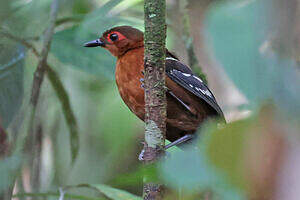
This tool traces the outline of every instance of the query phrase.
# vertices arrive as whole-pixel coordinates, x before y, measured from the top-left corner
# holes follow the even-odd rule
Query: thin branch
[[[32,44],[27,41],[27,39],[21,38],[14,35],[10,33],[2,28],[0,28],[0,35],[4,35],[3,36],[20,43],[23,45],[27,48],[31,50],[35,55],[35,56],[40,57],[40,55],[36,48]]]
[[[74,161],[77,156],[79,143],[78,135],[78,128],[76,119],[72,109],[70,103],[69,97],[57,73],[47,64],[46,73],[47,71],[47,76],[62,105],[62,110],[67,124],[70,132],[71,149],[72,157],[72,162],[75,162]]]
[[[52,37],[54,32],[55,24],[59,7],[59,1],[57,0],[53,0],[51,7],[50,18],[50,23],[44,35],[44,40],[42,52],[41,52],[39,61],[38,66],[34,74],[34,78],[32,88],[31,100],[30,101],[35,108],[36,106],[38,101],[41,85],[43,81],[45,71],[46,67],[47,59],[50,48]]]

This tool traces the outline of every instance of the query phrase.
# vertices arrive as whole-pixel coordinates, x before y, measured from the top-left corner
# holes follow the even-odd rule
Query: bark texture
[[[145,112],[146,110],[145,119],[146,124],[145,131],[145,140],[143,160],[147,164],[155,162],[163,153],[166,128],[166,107],[165,80],[165,56],[166,52],[165,45],[166,34],[165,13],[165,0],[145,0],[144,4],[145,22],[145,32],[144,36],[145,48],[144,58],[145,76]],[[145,200],[162,199],[163,190],[161,184],[145,183],[143,194]]]

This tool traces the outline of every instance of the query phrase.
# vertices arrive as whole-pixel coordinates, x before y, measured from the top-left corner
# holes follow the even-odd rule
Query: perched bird
[[[167,101],[166,138],[171,142],[166,148],[183,143],[193,138],[194,134],[201,123],[210,118],[217,117],[224,119],[223,113],[216,100],[213,94],[200,78],[195,75],[188,66],[180,62],[178,58],[166,50],[166,87],[168,88],[166,93]],[[113,56],[117,57],[117,61],[115,75],[116,81],[120,95],[125,103],[134,114],[142,120],[144,120],[145,112],[144,90],[141,86],[141,81],[144,77],[143,73],[144,69],[144,41],[143,32],[130,26],[118,26],[104,32],[102,36],[98,39],[84,44],[85,47],[101,47],[107,49]]]

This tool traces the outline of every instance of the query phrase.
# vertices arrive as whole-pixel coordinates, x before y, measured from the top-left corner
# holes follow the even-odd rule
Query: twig
[[[0,30],[0,34],[10,39],[18,42],[25,46],[27,48],[31,50],[32,50],[32,52],[36,55],[34,56],[40,57],[40,55],[36,48],[30,43],[25,39],[23,38],[18,37],[12,34],[5,30],[4,31],[2,27]]]
[[[75,116],[71,107],[69,97],[57,73],[47,64],[46,73],[47,71],[47,76],[61,103],[63,108],[62,110],[68,126],[69,127],[70,135],[72,158],[72,162],[74,161],[77,156],[78,150],[78,140],[79,142],[78,135],[78,128]]]
[[[42,82],[43,82],[44,76],[45,71],[47,66],[47,59],[54,30],[56,17],[58,12],[59,0],[53,0],[51,5],[50,18],[50,23],[46,31],[45,30],[43,45],[41,53],[38,58],[39,60],[37,68],[34,74],[34,78],[33,80],[31,97],[30,102],[32,106],[30,106],[30,119],[28,129],[28,133],[27,137],[31,139],[27,142],[30,142],[25,146],[29,147],[30,151],[30,152],[33,156],[35,151],[34,149],[34,145],[37,145],[36,144],[38,137],[35,133],[34,127],[34,123],[36,118],[36,112],[39,95]],[[32,161],[33,166],[32,168],[33,170],[36,163]],[[33,180],[35,177],[33,173],[32,178]]]
[[[32,88],[31,100],[30,101],[35,108],[36,106],[38,101],[41,85],[43,81],[45,71],[46,67],[47,59],[53,34],[55,26],[55,23],[57,16],[59,5],[59,4],[58,0],[53,0],[51,7],[50,18],[50,22],[49,26],[44,35],[44,40],[43,47],[42,51],[40,55],[38,66],[34,74],[34,78]]]

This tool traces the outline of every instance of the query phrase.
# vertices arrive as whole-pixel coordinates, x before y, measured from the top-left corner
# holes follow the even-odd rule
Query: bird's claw
[[[140,78],[141,86],[141,88],[145,89],[144,88],[144,78]]]
[[[140,160],[138,161],[143,161],[144,159],[144,151],[145,153],[144,148],[139,155],[138,159]]]

